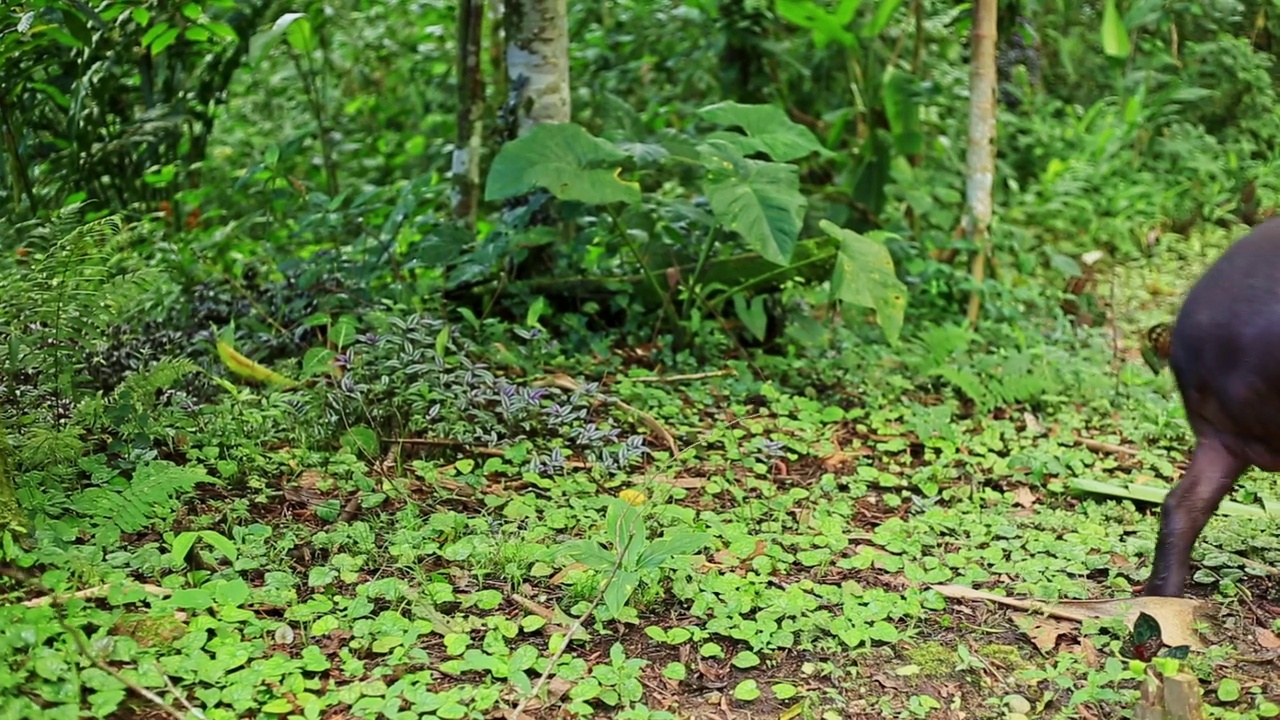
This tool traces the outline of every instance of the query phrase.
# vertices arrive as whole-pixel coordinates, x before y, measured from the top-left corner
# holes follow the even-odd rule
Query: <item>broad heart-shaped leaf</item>
[[[746,138],[730,133],[714,133],[710,137],[733,142],[744,155],[754,152],[765,152],[774,161],[787,162],[814,153],[824,153],[825,149],[810,129],[791,120],[783,109],[773,105],[749,105],[726,101],[702,108],[699,113],[705,119],[716,124],[740,128],[747,134]]]
[[[580,126],[570,123],[537,125],[526,135],[505,144],[494,159],[486,181],[485,200],[500,200],[524,194],[541,187],[559,199],[597,205],[616,202],[635,203],[641,199],[639,184],[619,179],[617,165],[627,158],[626,154],[609,142],[591,135]],[[615,166],[611,168],[598,167],[607,164]]]
[[[712,169],[704,181],[704,190],[716,218],[724,227],[741,235],[762,257],[778,265],[787,264],[796,245],[807,203],[800,191],[797,167],[790,165],[744,159],[731,147],[721,141],[711,140],[703,145],[705,165]]]
[[[842,301],[875,310],[878,322],[890,343],[896,343],[900,335],[906,304],[907,287],[897,278],[889,251],[884,245],[857,233],[837,226],[825,219],[818,224],[823,231],[841,242],[831,282],[833,294]]]

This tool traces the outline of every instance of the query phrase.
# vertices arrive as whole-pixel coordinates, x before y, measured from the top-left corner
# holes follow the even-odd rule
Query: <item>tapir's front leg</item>
[[[1188,470],[1163,503],[1153,569],[1143,592],[1145,596],[1182,597],[1189,572],[1191,550],[1198,537],[1219,504],[1249,464],[1233,456],[1217,439],[1199,437]]]

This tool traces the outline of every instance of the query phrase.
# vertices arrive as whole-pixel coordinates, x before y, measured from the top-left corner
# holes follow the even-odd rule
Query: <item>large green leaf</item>
[[[739,234],[766,259],[778,265],[787,265],[798,239],[807,201],[801,193],[797,168],[792,165],[744,159],[732,146],[717,140],[710,140],[702,146],[704,154],[703,163],[711,170],[703,183],[705,193],[717,219],[724,227]]]
[[[620,616],[628,600],[639,585],[639,574],[633,571],[620,571],[614,575],[609,585],[605,588],[602,599],[605,606],[612,617],[616,618]]]
[[[772,105],[749,105],[726,101],[702,108],[699,112],[706,120],[721,125],[741,128],[747,136],[724,132],[714,133],[708,137],[732,142],[745,156],[755,152],[764,152],[773,160],[783,162],[794,160],[810,154],[826,152],[812,131],[790,119],[782,108]]]
[[[250,65],[255,65],[288,33],[294,24],[299,24],[308,26],[307,30],[295,30],[291,43],[292,45],[295,38],[302,39],[312,35],[309,27],[310,23],[306,15],[299,12],[290,12],[282,15],[275,21],[270,29],[258,33],[250,38],[248,54],[247,58]]]
[[[704,188],[717,219],[727,228],[739,234],[766,259],[779,265],[787,265],[799,234],[806,201],[797,189],[786,187],[787,181],[799,179],[794,168],[762,163],[749,178],[727,178],[717,181],[708,181]]]
[[[848,29],[862,0],[840,0],[834,12],[829,12],[820,4],[812,0],[776,0],[776,11],[786,20],[800,27],[810,30],[815,46],[820,49],[833,41],[849,48],[858,48],[857,37]]]
[[[913,96],[916,88],[916,79],[911,75],[891,67],[886,70],[882,83],[882,95],[886,114],[897,153],[901,155],[914,155],[922,151],[924,143],[924,136],[920,129],[920,109]]]
[[[712,539],[709,533],[683,531],[675,531],[670,535],[655,541],[645,548],[639,557],[637,564],[637,570],[656,570],[668,561],[680,556],[690,555],[697,552]]]
[[[896,11],[902,4],[902,0],[879,0],[872,21],[861,28],[859,34],[863,38],[873,38],[879,36],[887,27]]]
[[[1106,0],[1101,31],[1101,36],[1104,52],[1109,56],[1117,58],[1127,58],[1131,48],[1127,29],[1117,9],[1116,0]]]
[[[875,310],[877,321],[890,343],[896,343],[900,335],[905,311],[907,290],[904,284],[897,278],[889,251],[884,245],[858,233],[837,226],[826,219],[818,224],[826,234],[840,241],[840,248],[832,278],[832,292],[839,300]]]
[[[618,177],[619,164],[629,156],[607,141],[593,136],[580,126],[570,123],[537,125],[527,134],[504,145],[494,159],[486,181],[485,200],[500,200],[521,195],[541,187],[559,199],[598,205],[616,202],[635,203],[642,197],[638,183],[624,181]],[[615,166],[610,168],[599,168],[606,164]]]
[[[639,509],[622,499],[616,497],[611,499],[605,518],[605,525],[614,545],[614,552],[619,554],[622,559],[622,567],[633,568],[635,559],[648,544],[646,528],[641,518]]]

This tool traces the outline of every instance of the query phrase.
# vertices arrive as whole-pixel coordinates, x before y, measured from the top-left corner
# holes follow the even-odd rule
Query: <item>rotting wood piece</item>
[[[1134,720],[1204,720],[1204,714],[1201,688],[1198,680],[1193,674],[1183,671],[1167,677],[1158,671],[1154,665],[1149,665],[1140,690],[1139,702],[1134,712]]]

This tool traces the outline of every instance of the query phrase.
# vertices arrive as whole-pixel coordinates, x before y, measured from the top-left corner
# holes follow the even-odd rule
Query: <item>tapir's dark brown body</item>
[[[1143,595],[1182,596],[1188,574],[1191,549],[1201,531],[1240,475],[1251,465],[1267,471],[1280,471],[1280,218],[1269,220],[1232,245],[1192,287],[1174,323],[1169,361],[1196,441],[1189,468],[1163,504],[1153,570]]]

